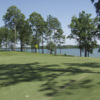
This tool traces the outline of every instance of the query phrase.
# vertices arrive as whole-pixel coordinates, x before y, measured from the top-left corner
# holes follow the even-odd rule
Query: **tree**
[[[71,28],[71,34],[66,38],[75,39],[77,41],[80,49],[80,55],[81,57],[82,45],[81,38],[80,33],[81,35],[81,31],[80,28],[81,30],[80,26],[82,25],[78,25],[79,23],[79,21],[77,17],[75,16],[73,16],[71,21],[71,25],[70,23],[69,28]],[[80,21],[80,23],[81,23],[81,22]]]
[[[53,27],[54,26],[53,23],[53,16],[49,15],[47,17],[47,34],[46,35],[47,45],[49,42],[50,44],[52,40]],[[51,45],[51,43],[50,45],[50,54],[52,54]]]
[[[9,42],[10,37],[9,39],[10,34],[10,30],[6,27],[4,26],[5,27],[1,27],[0,30],[0,46],[1,48],[3,43],[6,48],[6,50],[7,50]]]
[[[23,51],[23,47],[26,45],[29,45],[30,41],[30,38],[32,33],[31,28],[27,20],[24,19],[26,18],[22,18],[18,20],[18,26],[17,24],[18,34],[18,38],[20,41],[20,45],[21,49],[19,50]]]
[[[91,0],[93,4],[93,2],[96,9],[97,16],[100,16],[100,0],[97,1],[96,0]],[[96,2],[95,1],[96,1]]]
[[[40,29],[39,27],[39,32],[41,35],[42,48],[42,53],[44,53],[44,42],[46,38],[47,30],[47,24],[44,20],[41,24]]]
[[[54,33],[53,37],[55,45],[56,45],[57,45],[57,38],[59,37],[58,33],[59,35],[59,31],[57,30],[61,29],[61,24],[58,19],[54,17],[53,20],[53,33],[54,31],[53,35]],[[56,51],[56,46],[55,47],[55,56],[57,52]]]
[[[4,41],[4,27],[0,27],[0,50],[2,47],[2,45]]]
[[[9,47],[13,52],[14,50],[14,45],[15,37],[14,30],[12,29],[10,29],[9,38]]]
[[[6,26],[9,28],[14,30],[15,37],[14,44],[15,46],[14,47],[16,51],[16,41],[17,37],[16,36],[17,32],[17,28],[16,30],[18,20],[24,16],[19,9],[15,6],[11,6],[7,9],[7,13],[3,16],[3,20],[4,20]]]
[[[52,42],[49,42],[46,46],[47,49],[50,50],[51,50],[51,55],[53,50],[54,52],[54,49],[56,45],[51,41]]]
[[[49,41],[50,43],[53,39],[54,41],[55,46],[56,44],[56,40],[57,36],[56,38],[58,32],[56,31],[59,29],[61,29],[61,24],[58,19],[50,15],[48,16],[47,17],[47,25],[48,31],[47,36],[49,37]],[[56,54],[56,45],[55,47],[55,56]],[[51,53],[51,49],[50,50],[50,55]],[[49,47],[51,48],[51,46]]]
[[[35,45],[36,39],[34,35],[33,34],[30,38],[30,40],[31,52],[35,47]]]
[[[84,49],[85,54],[84,52],[84,56],[87,57],[89,53],[92,53],[93,49],[93,48],[96,44],[95,36],[96,35],[92,34],[92,32],[95,28],[94,19],[89,18],[91,17],[91,14],[86,14],[85,11],[81,11],[83,12],[79,13],[79,18],[78,18],[75,16],[72,17],[72,20],[70,25],[69,26],[71,29],[71,34],[67,37],[71,39],[71,38],[76,39],[76,40],[78,43],[80,50],[80,55],[81,57],[81,53]]]
[[[35,12],[34,12],[30,15],[29,19],[29,23],[31,27],[35,40],[35,45],[39,44],[39,43],[40,39],[39,41],[41,34],[39,32],[41,27],[42,27],[44,20],[41,15]],[[37,52],[37,48],[35,48],[35,52]]]
[[[65,36],[62,34],[64,33],[62,29],[57,29],[57,33],[55,33],[56,38],[56,42],[60,49],[60,56],[61,54],[61,43],[62,45],[65,41]]]
[[[91,0],[92,2],[92,4],[93,2],[96,9],[97,16],[99,20],[98,23],[98,29],[95,31],[94,32],[97,36],[99,40],[100,38],[100,0],[96,1],[97,0]]]
[[[9,41],[10,37],[9,39],[10,34],[10,30],[6,27],[3,27],[4,31],[3,35],[4,33],[4,41],[6,49],[7,50],[9,43]]]

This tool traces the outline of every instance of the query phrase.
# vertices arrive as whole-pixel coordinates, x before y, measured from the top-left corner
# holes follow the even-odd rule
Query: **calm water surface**
[[[66,54],[76,56],[80,56],[80,50],[77,48],[73,48],[75,49],[61,49],[61,54]],[[93,57],[100,58],[100,53],[98,52],[98,48],[96,48],[93,50],[93,54],[90,54],[90,57]],[[47,54],[51,53],[50,52],[49,50],[45,49],[44,48],[44,53]],[[57,54],[60,54],[60,49],[57,49]],[[26,50],[26,52],[32,52],[31,49],[27,49],[29,50]],[[42,49],[38,49],[38,52],[41,53],[42,53]],[[84,56],[84,53],[82,53],[82,56]],[[34,53],[34,50],[33,51]]]
[[[75,49],[61,49],[61,54],[66,54],[76,56],[80,56],[80,50],[77,48],[73,48]],[[93,50],[93,54],[90,54],[90,57],[93,57],[100,58],[100,53],[98,52],[98,48],[96,48]],[[49,50],[45,49],[44,48],[44,53],[47,54],[51,53],[50,52]],[[28,49],[26,50],[23,51],[25,52],[34,52],[34,50]],[[60,49],[57,49],[57,54],[60,54]],[[42,53],[42,49],[38,49],[38,52],[41,53]],[[15,49],[18,51],[20,51],[20,49]],[[82,56],[84,56],[84,53],[82,53]],[[53,53],[54,53],[54,52],[53,51]]]

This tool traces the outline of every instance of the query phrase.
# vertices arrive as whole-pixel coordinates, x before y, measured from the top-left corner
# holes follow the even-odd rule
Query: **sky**
[[[63,32],[64,30],[64,35],[67,37],[71,32],[69,28],[68,27],[68,26],[71,22],[72,15],[73,17],[74,15],[78,17],[79,13],[80,12],[85,11],[87,13],[92,14],[92,18],[96,17],[96,14],[95,9],[92,3],[91,4],[91,0],[0,0],[0,27],[4,25],[3,19],[3,15],[5,15],[7,11],[7,8],[13,5],[17,6],[17,8],[21,10],[21,11],[26,17],[26,19],[29,18],[29,15],[34,12],[36,12],[42,15],[42,17],[46,20],[48,15],[50,14],[51,15],[54,17],[58,18],[58,19],[60,22],[62,26]],[[75,40],[72,40],[66,39],[65,44],[68,45],[75,45],[77,44]],[[99,40],[98,43],[100,44]]]

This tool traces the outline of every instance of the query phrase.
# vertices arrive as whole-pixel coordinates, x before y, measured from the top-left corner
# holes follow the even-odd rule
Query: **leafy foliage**
[[[81,11],[83,12],[79,13],[79,18],[78,18],[75,16],[72,17],[72,20],[70,26],[69,24],[69,28],[71,28],[71,33],[68,37],[68,38],[73,39],[75,39],[78,43],[80,50],[81,51],[85,50],[85,55],[86,57],[88,52],[88,54],[91,53],[92,53],[93,49],[96,44],[95,34],[92,33],[92,32],[95,28],[95,23],[94,25],[95,21],[95,20],[90,18],[91,16],[91,14],[86,14],[85,11]],[[81,54],[80,55],[81,57]]]
[[[97,1],[96,0],[91,0],[93,4],[93,2],[96,9],[96,12],[98,16],[100,16],[100,0]],[[96,2],[95,1],[96,1]]]
[[[32,30],[34,38],[35,38],[35,46],[37,43],[38,45],[40,41],[40,37],[42,32],[41,32],[43,29],[42,25],[44,25],[44,20],[41,15],[35,12],[33,12],[30,16],[30,18],[28,20]],[[36,53],[36,48],[35,51]]]
[[[51,48],[51,51],[50,51],[52,55],[52,51],[54,51],[54,49],[56,46],[52,41],[50,42],[46,45],[46,47],[49,51]]]

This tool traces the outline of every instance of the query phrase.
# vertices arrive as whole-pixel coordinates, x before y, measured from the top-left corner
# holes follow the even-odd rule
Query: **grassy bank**
[[[20,53],[22,52],[0,52],[0,100],[99,100],[100,98],[99,94],[100,90],[100,79],[99,81],[100,75],[100,59],[98,58],[87,58],[61,56],[56,56],[45,54],[37,54],[26,52]]]

